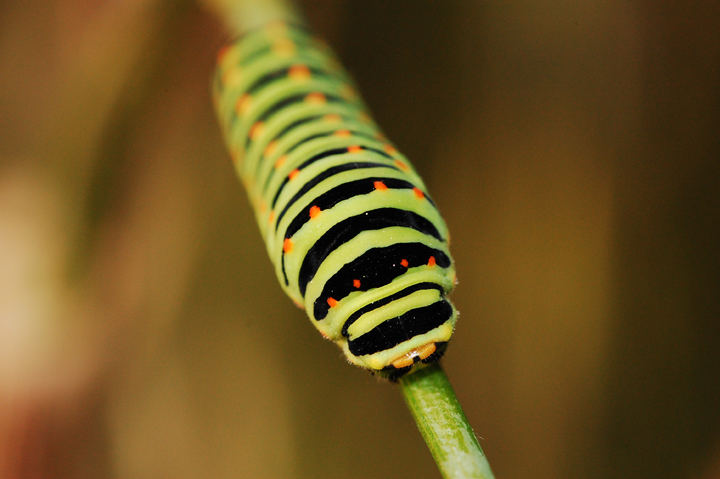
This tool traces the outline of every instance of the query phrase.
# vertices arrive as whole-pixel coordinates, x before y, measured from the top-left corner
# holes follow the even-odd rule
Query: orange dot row
[[[338,301],[334,298],[328,297],[326,301],[331,308],[337,307]],[[427,264],[430,268],[436,265],[436,261],[433,255],[429,257]],[[357,289],[361,287],[361,281],[358,279],[353,279],[353,287]],[[409,263],[406,259],[401,259],[400,264],[404,267],[408,267]],[[287,238],[285,242],[289,241]]]
[[[277,140],[272,140],[267,145],[263,153],[265,157],[269,157],[277,150],[278,144]],[[258,122],[251,129],[250,135],[253,139],[262,133],[262,123]],[[335,136],[342,137],[347,137],[351,136],[350,130],[345,129],[341,130],[338,130],[333,133]],[[348,147],[348,152],[354,153],[362,151],[362,147],[355,145]],[[278,167],[288,158],[285,154],[276,161],[275,166]],[[401,168],[406,169],[407,165],[396,159],[396,165],[400,166]]]
[[[277,150],[277,142],[273,139],[267,146],[264,152],[265,157],[270,156]],[[287,155],[282,155],[274,162],[274,168],[278,169],[287,161],[288,157]],[[409,166],[401,160],[395,160],[394,163],[400,170],[409,171]],[[364,150],[361,146],[354,145],[347,148],[348,153],[358,153]],[[338,136],[345,136],[350,134],[348,130],[339,130],[335,134]],[[424,195],[421,190],[414,188],[415,194],[421,199]],[[289,174],[292,175],[290,179],[292,179],[298,174],[294,171]],[[260,134],[256,131],[252,130],[254,135]],[[259,127],[261,133],[263,127]]]
[[[432,267],[436,265],[436,261],[434,256],[430,256],[427,263],[427,266]],[[400,265],[406,268],[410,265],[407,259],[403,258],[400,262]]]
[[[246,93],[238,98],[235,105],[235,111],[240,115],[246,114],[252,105],[252,96]],[[321,104],[326,103],[327,99],[323,93],[317,92],[312,92],[305,96],[304,101],[308,103]],[[330,114],[325,117],[332,121],[340,119],[339,115]],[[258,122],[253,125],[253,128],[262,123]]]
[[[309,210],[309,217],[312,219],[316,218],[322,211],[320,207],[314,204]],[[380,191],[384,191],[388,189],[386,185],[381,181],[374,181],[374,188]],[[418,199],[424,198],[424,193],[417,188],[413,188],[413,192]],[[288,176],[289,180],[294,180],[299,174],[301,170],[295,169]],[[272,223],[274,216],[274,211],[271,211],[268,219],[268,223]],[[260,205],[260,209],[261,213],[265,211],[267,207],[263,201]],[[407,268],[407,260],[403,259],[400,263]]]

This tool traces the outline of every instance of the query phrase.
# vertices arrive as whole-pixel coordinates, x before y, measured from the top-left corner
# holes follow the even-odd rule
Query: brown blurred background
[[[460,281],[454,297],[462,317],[444,365],[499,478],[619,477],[720,478],[720,254],[718,249],[720,210],[720,8],[716,2],[472,2],[308,0],[301,3],[311,25],[333,46],[353,74],[380,124],[423,173],[449,224]],[[216,52],[226,39],[218,22],[191,1],[26,0],[0,3],[0,478],[428,478],[439,477],[396,388],[345,364],[337,347],[323,340],[277,286],[244,194],[233,173],[211,110],[208,85]]]

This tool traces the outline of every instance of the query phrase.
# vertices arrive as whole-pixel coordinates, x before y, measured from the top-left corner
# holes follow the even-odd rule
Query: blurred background
[[[451,229],[460,283],[453,297],[462,314],[444,365],[498,477],[654,477],[720,478],[720,192],[720,5],[715,2],[636,1],[580,2],[561,1],[473,2],[307,0],[300,3],[311,26],[333,46],[358,83],[379,124],[422,172]],[[336,346],[323,340],[278,287],[242,188],[235,177],[211,109],[209,82],[216,53],[227,39],[219,22],[191,0],[29,0],[0,2],[0,478],[431,478],[439,476],[396,388],[346,364]]]

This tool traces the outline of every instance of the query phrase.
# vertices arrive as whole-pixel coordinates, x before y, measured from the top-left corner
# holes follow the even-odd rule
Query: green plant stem
[[[423,437],[442,474],[446,479],[475,478],[489,479],[494,477],[489,464],[442,368],[437,363],[433,365],[402,378],[400,382],[404,397]]]

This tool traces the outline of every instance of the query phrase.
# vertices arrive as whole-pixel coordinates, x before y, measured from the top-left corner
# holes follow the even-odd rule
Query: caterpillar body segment
[[[221,51],[213,84],[215,105],[235,167],[247,190],[280,285],[296,304],[301,305],[322,335],[338,344],[350,362],[392,380],[441,357],[454,329],[457,313],[447,297],[455,282],[454,265],[448,249],[448,230],[425,186],[407,159],[391,145],[370,118],[352,83],[328,48],[301,28],[276,23],[250,33]]]

